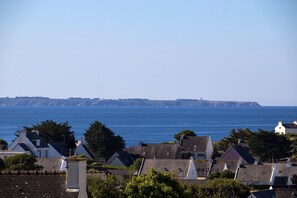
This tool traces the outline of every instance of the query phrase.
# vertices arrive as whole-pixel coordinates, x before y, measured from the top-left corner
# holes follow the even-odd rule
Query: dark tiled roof
[[[239,162],[239,160],[218,160],[214,162],[211,169],[211,172],[223,172],[226,164],[227,168],[227,169],[233,173],[235,173]]]
[[[51,142],[50,145],[63,156],[69,156],[69,149],[68,151],[67,147],[64,142]]]
[[[284,123],[286,124],[281,124],[286,128],[292,128],[297,129],[297,125],[293,123]]]
[[[240,181],[241,182],[245,183],[266,184],[270,184],[270,180],[272,172],[272,166],[271,164],[269,165],[245,165],[239,168],[236,179]]]
[[[276,188],[275,191],[275,198],[292,198],[297,196],[297,189],[295,188],[288,189],[284,188]]]
[[[89,155],[90,156],[94,159],[95,159],[94,155],[92,153],[88,148],[86,145],[82,144],[82,146]]]
[[[285,176],[276,176],[274,182],[273,186],[274,185],[275,186],[286,186],[288,183],[289,178]]]
[[[115,152],[107,161],[106,164],[111,164],[114,159],[117,158],[127,167],[129,167],[132,163],[133,165],[134,159],[132,155],[131,155],[126,151],[119,151]]]
[[[35,147],[40,148],[44,147],[48,147],[47,143],[46,143],[42,140],[41,139],[39,135],[36,134],[38,133],[32,132],[26,132],[26,137],[33,143]],[[39,140],[40,141],[40,145],[38,147],[36,144],[36,140]]]
[[[181,179],[187,177],[188,170],[189,166],[190,160],[172,159],[145,159],[141,170],[140,169],[140,174],[143,175],[143,174],[147,174],[152,167],[155,170],[163,172],[169,172],[174,175],[175,178],[177,178]]]
[[[142,157],[148,159],[180,159],[181,152],[181,148],[176,144],[142,144],[142,146],[138,146],[130,147],[126,150],[131,154],[134,155],[137,157]]]
[[[249,153],[247,149],[241,146],[235,145],[233,145],[228,148],[228,149],[220,158],[220,160],[238,160],[240,159],[244,160],[243,163],[253,164],[255,160]]]
[[[274,190],[260,190],[262,191],[253,192],[252,194],[257,198],[275,198],[275,194]]]
[[[22,143],[18,143],[19,146],[26,151],[31,153],[31,156],[32,154],[35,158],[37,156],[25,145],[27,144]]]
[[[209,140],[209,137],[207,136],[185,136],[181,139],[180,143],[181,147],[185,150],[189,152],[194,152],[199,151],[197,152],[202,152],[206,151],[207,147],[207,144]]]
[[[210,162],[204,162],[194,161],[194,162],[196,169],[198,177],[207,177],[211,170],[212,163]]]
[[[66,179],[66,174],[6,174],[0,173],[0,193],[1,197],[30,197],[54,197],[73,198],[78,196],[78,192],[66,192],[66,187],[65,183]]]

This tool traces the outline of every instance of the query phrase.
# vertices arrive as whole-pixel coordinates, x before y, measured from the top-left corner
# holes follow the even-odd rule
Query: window
[[[48,158],[48,150],[45,150],[45,158]]]
[[[41,158],[41,150],[37,150],[37,157],[40,158]]]

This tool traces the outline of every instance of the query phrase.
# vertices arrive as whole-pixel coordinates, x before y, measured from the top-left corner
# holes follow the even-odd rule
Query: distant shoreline
[[[18,97],[12,98],[6,97],[2,97],[0,100],[0,106],[85,106],[120,107],[173,107],[262,107],[256,102],[229,101],[218,101],[191,99],[162,100],[137,99],[116,99],[84,98],[76,98],[60,99],[56,99],[45,97]]]

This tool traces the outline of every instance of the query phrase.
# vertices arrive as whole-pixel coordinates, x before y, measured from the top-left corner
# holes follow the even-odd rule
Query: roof
[[[282,125],[286,128],[290,128],[297,129],[297,125],[293,123],[283,123]]]
[[[274,180],[274,181],[273,185],[276,186],[286,186],[288,184],[289,178],[286,176],[276,176]]]
[[[21,143],[16,144],[18,145],[23,149],[25,149],[23,150],[31,153],[31,156],[32,154],[35,158],[37,156],[25,145],[27,144]]]
[[[272,173],[272,165],[270,164],[268,165],[245,165],[239,168],[236,178],[238,180],[243,183],[247,183],[252,184],[250,183],[259,184],[270,184],[270,180]]]
[[[181,154],[181,148],[176,144],[143,144],[140,146],[129,147],[127,150],[129,153],[134,155],[137,157],[142,157],[148,159],[179,159]]]
[[[188,170],[190,162],[190,160],[174,159],[145,159],[143,163],[142,169],[140,170],[140,174],[143,175],[143,174],[147,174],[152,167],[155,170],[163,172],[168,172],[172,174],[175,178],[182,179],[187,177]]]
[[[11,173],[7,174],[1,172],[0,177],[0,191],[1,197],[56,197],[73,198],[78,196],[78,192],[66,192],[66,173],[48,173],[42,172],[44,173],[36,172],[15,172],[15,174]]]
[[[220,160],[238,160],[242,159],[243,160],[242,163],[244,163],[253,164],[255,160],[251,154],[247,151],[249,150],[244,147],[239,145],[231,145],[228,149],[219,159]]]
[[[207,177],[211,170],[212,163],[210,162],[204,162],[194,161],[194,162],[196,169],[198,177]]]
[[[36,158],[37,160],[36,164],[42,166],[43,166],[43,170],[53,170],[58,171],[60,170],[61,162],[61,158]]]
[[[92,153],[88,148],[86,145],[82,144],[82,146],[89,155],[90,156],[94,159],[95,159],[94,155]]]
[[[275,191],[273,190],[260,190],[262,191],[252,192],[252,194],[257,198],[274,198],[275,196]],[[249,197],[251,197],[250,195]]]
[[[112,163],[114,159],[118,158],[126,167],[131,166],[129,165],[133,164],[134,160],[133,156],[131,155],[126,151],[119,151],[115,152],[107,161],[106,164],[110,164]]]
[[[26,137],[33,143],[35,147],[40,148],[44,147],[48,147],[47,143],[44,142],[37,133],[33,132],[26,132]],[[40,145],[38,147],[36,144],[36,140],[39,140],[40,141]]]
[[[183,136],[180,141],[180,144],[183,149],[189,152],[203,152],[207,150],[207,144],[209,140],[209,137],[207,136]]]
[[[227,168],[230,172],[235,173],[239,163],[239,160],[218,160],[214,162],[211,169],[211,172],[223,172],[225,167],[225,164]]]
[[[66,144],[63,142],[51,142],[50,145],[63,156],[69,156],[69,150],[67,148]]]

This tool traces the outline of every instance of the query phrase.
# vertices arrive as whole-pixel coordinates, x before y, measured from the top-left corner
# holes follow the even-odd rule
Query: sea
[[[197,135],[204,136],[210,136],[214,142],[228,136],[231,129],[246,128],[252,129],[252,131],[260,129],[273,131],[278,122],[291,123],[297,119],[297,107],[202,107],[196,108],[174,107],[95,107],[0,107],[0,139],[4,139],[10,144],[15,137],[15,132],[22,129],[25,126],[31,126],[48,119],[54,120],[56,122],[68,122],[74,132],[76,139],[80,140],[83,135],[92,122],[97,120],[101,122],[111,129],[115,134],[123,137],[127,146],[136,146],[141,141],[145,143],[159,143],[163,142],[174,141],[174,134],[186,129],[195,131]]]

